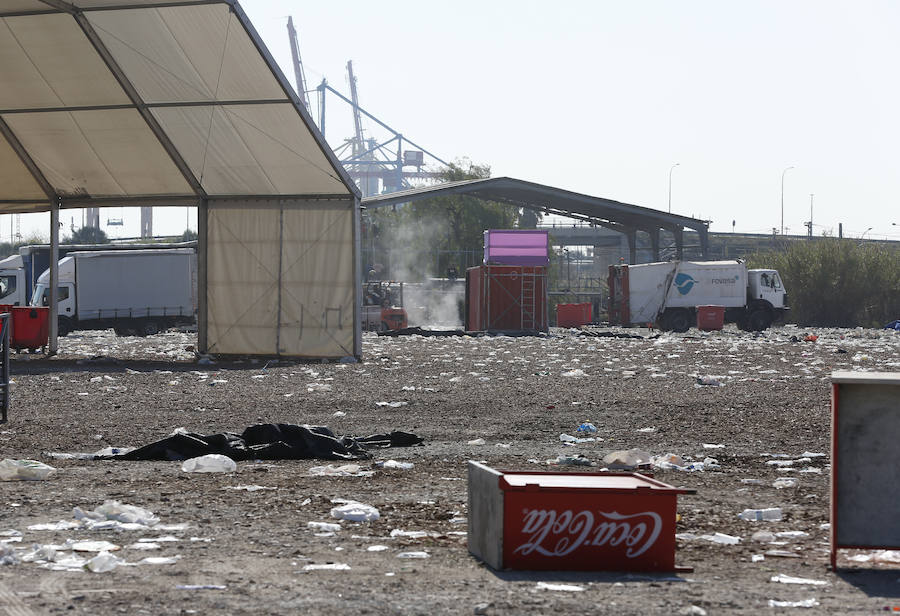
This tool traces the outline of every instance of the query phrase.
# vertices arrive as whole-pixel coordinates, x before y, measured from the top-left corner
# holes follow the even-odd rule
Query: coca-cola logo
[[[582,546],[602,547],[607,546],[613,547],[624,546],[626,558],[634,558],[646,552],[656,541],[661,531],[662,520],[659,514],[650,511],[626,515],[612,512],[593,512],[586,510],[578,512],[535,509],[524,509],[522,534],[529,536],[527,542],[514,549],[515,554],[528,555],[534,552],[546,556],[562,557]]]

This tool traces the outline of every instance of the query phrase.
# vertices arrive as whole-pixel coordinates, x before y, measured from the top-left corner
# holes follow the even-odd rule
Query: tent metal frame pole
[[[354,355],[358,360],[362,360],[362,286],[363,288],[361,222],[362,209],[359,198],[354,198],[353,209],[353,218],[354,264],[354,271],[355,297],[353,314],[354,324],[354,342],[353,349]]]
[[[302,118],[308,129],[322,152],[330,162],[337,175],[356,198],[362,197],[360,191],[330,147],[295,90],[262,40],[249,18],[239,4],[229,2],[231,10],[235,15],[259,53],[264,59],[284,92],[288,97],[296,111]]]
[[[40,186],[46,195],[51,204],[58,203],[58,196],[55,190],[34,161],[18,138],[3,118],[0,118],[0,133],[7,141],[35,180]]]
[[[135,86],[128,78],[100,37],[82,12],[77,11],[72,15],[84,33],[134,105],[136,109],[193,191],[198,197],[206,198],[207,194],[183,157],[165,132],[139,94]]]
[[[279,225],[278,250],[278,283],[276,323],[275,357],[281,357],[281,338],[283,323],[282,319],[284,282],[283,284],[284,250],[284,224],[285,203],[282,199],[278,201]]]
[[[198,243],[197,247],[198,269],[198,352],[202,354],[208,353],[208,296],[207,292],[208,276],[208,227],[209,205],[208,200],[203,199],[198,207]]]
[[[60,204],[57,200],[50,208],[50,257],[48,298],[49,302],[49,328],[48,355],[56,355],[58,351],[58,297],[59,275],[58,267],[59,255],[59,222]]]

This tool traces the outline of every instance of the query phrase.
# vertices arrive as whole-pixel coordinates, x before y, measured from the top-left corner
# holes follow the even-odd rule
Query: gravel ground
[[[776,454],[828,453],[830,440],[829,375],[835,369],[900,371],[900,335],[869,330],[816,330],[818,342],[798,342],[813,331],[788,327],[753,336],[736,330],[655,337],[641,329],[642,339],[600,338],[560,329],[548,337],[365,337],[363,364],[233,362],[197,363],[189,333],[118,339],[110,332],[77,333],[61,340],[59,357],[14,356],[11,419],[0,431],[1,457],[41,459],[59,469],[48,481],[0,483],[0,530],[18,530],[0,537],[20,557],[35,544],[63,544],[68,540],[106,540],[124,548],[114,554],[131,564],[147,557],[180,557],[172,564],[122,565],[109,572],[58,571],[36,561],[0,566],[0,610],[10,614],[333,614],[342,611],[367,614],[710,614],[778,612],[768,601],[816,601],[815,613],[869,613],[900,604],[899,572],[868,562],[863,570],[828,572],[828,457],[814,457],[786,472],[766,463]],[[674,453],[689,462],[714,457],[721,468],[696,472],[657,470],[658,480],[698,491],[679,498],[677,562],[695,569],[680,575],[495,572],[469,555],[466,546],[466,461],[473,458],[503,469],[548,469],[547,460],[579,452],[599,465],[608,452],[636,447],[655,455]],[[241,462],[235,474],[184,474],[177,462],[111,462],[54,459],[49,452],[84,452],[149,443],[180,427],[199,432],[237,431],[257,422],[326,424],[339,434],[363,435],[400,428],[426,438],[422,447],[376,451],[376,457],[415,463],[410,470],[374,470],[371,461],[360,464],[371,476],[322,477],[310,473],[321,461]],[[168,530],[31,530],[28,526],[74,520],[73,509],[93,510],[110,499],[155,512],[163,525],[188,525]],[[336,522],[329,514],[336,498],[377,506],[381,519],[366,523],[343,522],[333,535],[306,526],[309,521]],[[596,424],[598,441],[567,447],[558,438],[587,420]],[[735,516],[744,508],[782,507],[781,522],[745,522]],[[758,530],[806,532],[766,545],[750,538]],[[771,582],[779,574],[822,581],[818,586]],[[699,537],[717,532],[741,538],[737,545],[718,544]],[[128,547],[143,539],[166,537],[153,551]],[[722,387],[697,387],[695,377],[712,375]],[[783,477],[798,479],[798,486],[776,490],[772,482]],[[390,535],[395,530],[426,532],[423,538]],[[399,558],[402,552],[427,552],[428,559]],[[343,569],[310,569],[331,563]]]

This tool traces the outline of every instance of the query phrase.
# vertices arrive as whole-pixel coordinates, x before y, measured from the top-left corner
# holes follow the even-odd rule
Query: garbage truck
[[[158,250],[129,250],[72,252],[58,262],[58,331],[62,337],[75,330],[102,329],[113,328],[117,335],[152,335],[176,325],[192,325],[196,322],[197,304],[197,258],[194,249],[162,249]],[[39,276],[30,305],[46,307],[49,303],[49,269]]]
[[[724,307],[724,323],[735,323],[745,331],[763,331],[783,317],[788,309],[788,297],[779,273],[772,269],[748,269],[742,260],[701,262],[681,261],[662,262],[633,265],[619,264],[609,266],[609,323],[616,325],[651,325],[666,331],[686,332],[696,320],[697,307],[711,305]]]

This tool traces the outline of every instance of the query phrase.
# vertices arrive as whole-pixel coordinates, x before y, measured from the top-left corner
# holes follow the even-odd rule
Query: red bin
[[[49,338],[49,307],[12,306],[2,311],[10,311],[12,318],[12,328],[10,340],[10,347],[17,350],[26,349],[37,349],[47,345]]]
[[[723,330],[724,323],[725,307],[715,305],[697,306],[697,329],[704,331]]]
[[[694,490],[676,488],[637,473],[565,473],[497,471],[481,464],[469,461],[468,547],[471,553],[495,569],[613,571],[683,571],[675,565],[677,494],[693,494]]]
[[[590,324],[592,320],[592,303],[578,303],[576,304],[558,304],[556,308],[556,313],[557,327],[568,328],[572,328]]]

